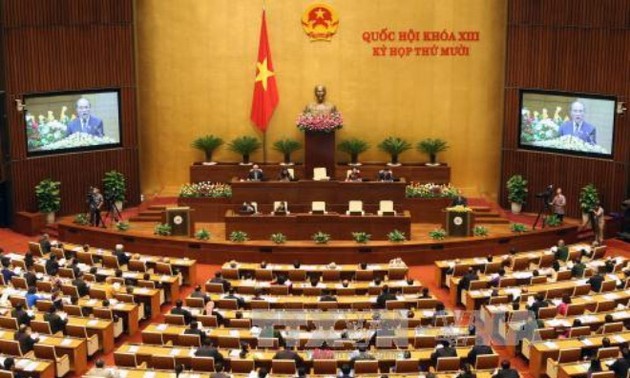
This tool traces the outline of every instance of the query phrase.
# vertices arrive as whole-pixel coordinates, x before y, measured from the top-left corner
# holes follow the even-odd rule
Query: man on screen
[[[571,120],[563,123],[560,127],[560,136],[571,135],[580,139],[589,144],[596,144],[596,130],[594,126],[584,121],[585,105],[578,101],[574,101],[571,105],[570,110],[570,114]]]
[[[103,127],[103,123],[101,119],[91,115],[91,104],[86,98],[80,98],[76,103],[76,112],[77,118],[76,118],[69,122],[67,129],[67,135],[69,136],[75,133],[80,132],[99,137],[104,137]]]

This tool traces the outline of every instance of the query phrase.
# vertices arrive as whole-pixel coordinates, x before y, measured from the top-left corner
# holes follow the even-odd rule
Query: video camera
[[[535,194],[536,198],[542,198],[548,200],[553,194],[553,185],[551,184],[547,186],[547,188],[543,191],[542,192]]]

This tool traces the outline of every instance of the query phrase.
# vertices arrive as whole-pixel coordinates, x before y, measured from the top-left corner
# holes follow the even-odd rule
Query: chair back
[[[379,201],[379,208],[377,213],[380,215],[387,214],[395,213],[394,206],[394,202],[390,200],[383,200]]]
[[[11,279],[11,283],[15,289],[28,289],[26,279],[25,279],[22,277],[17,276],[13,276]]]
[[[357,360],[359,361],[355,361],[354,366],[355,374],[377,374],[378,372],[378,360]]]
[[[43,255],[44,255],[40,244],[36,242],[29,242],[28,245],[28,249],[32,254],[35,257],[43,257]]]
[[[155,274],[167,275],[172,276],[173,274],[172,267],[170,263],[160,262],[156,262],[155,265],[154,270]]]
[[[230,319],[229,322],[229,326],[235,328],[246,329],[250,329],[252,325],[251,323],[251,319]]]
[[[128,270],[137,272],[141,272],[143,273],[147,271],[146,263],[143,261],[134,259],[130,259],[128,263]]]
[[[270,269],[264,269],[260,268],[262,269],[255,269],[254,274],[254,276],[256,280],[265,281],[269,281],[273,280],[273,271]]]
[[[147,344],[159,345],[163,345],[164,344],[163,335],[161,332],[156,332],[142,331],[141,335],[142,339],[142,343]]]
[[[83,313],[81,307],[77,305],[74,305],[64,304],[64,311],[69,315],[77,317],[83,317]]]
[[[264,300],[251,300],[250,302],[250,306],[252,310],[257,309],[270,309],[270,303]]]
[[[196,334],[179,334],[177,337],[177,344],[183,346],[189,346],[200,347],[201,345],[200,335]]]
[[[175,360],[174,356],[166,356],[152,355],[151,358],[151,366],[155,369],[174,370],[175,368]]]
[[[217,307],[223,309],[228,309],[237,310],[238,308],[238,304],[236,299],[221,299],[217,301]]]
[[[589,326],[583,326],[579,327],[573,327],[570,329],[568,337],[571,338],[581,336],[589,336],[591,332],[591,330]]]
[[[293,360],[284,360],[272,359],[272,369],[271,374],[279,374],[296,375],[296,362]]]
[[[586,284],[582,285],[577,285],[574,289],[572,296],[577,296],[586,295],[590,293],[590,290],[591,288],[589,284]]]
[[[215,370],[215,365],[213,357],[192,357],[190,362],[192,371],[212,372],[216,371]]]
[[[601,360],[602,359],[610,359],[618,357],[620,351],[619,347],[615,346],[614,347],[602,348],[604,347],[598,348],[596,358]]]
[[[566,316],[582,315],[585,312],[586,308],[586,304],[582,303],[580,304],[569,304],[567,309],[567,313]]]
[[[14,356],[23,356],[19,342],[14,340],[0,340],[0,350],[2,353]]]
[[[538,311],[538,319],[547,319],[554,318],[557,314],[557,308],[552,306],[548,307],[539,308]]]
[[[312,201],[311,206],[311,212],[315,214],[318,213],[322,214],[326,212],[326,202],[324,201]]]
[[[205,285],[207,293],[224,293],[224,288],[223,284],[219,283],[213,283],[209,282]]]
[[[41,291],[49,293],[52,292],[52,283],[48,281],[37,281],[36,284],[37,291]]]
[[[182,325],[182,326],[186,324],[184,315],[170,314],[165,314],[164,317],[164,322],[167,324],[178,325]]]
[[[56,350],[55,352],[55,347],[51,345],[46,345],[39,343],[38,343],[34,345],[34,349],[35,355],[37,358],[50,360],[56,361],[57,359]]]
[[[414,359],[397,359],[395,362],[395,369],[396,373],[416,373],[419,371],[419,367],[418,360]]]
[[[350,200],[348,204],[348,209],[347,213],[351,215],[356,215],[360,214],[360,215],[364,214],[363,206],[363,202],[359,200]]]
[[[59,268],[58,275],[63,278],[75,279],[74,270],[70,268],[69,268]]]
[[[205,302],[203,298],[193,297],[186,297],[185,302],[186,306],[190,307],[199,308],[204,308],[205,306]]]
[[[18,323],[16,318],[6,316],[0,316],[0,328],[17,330],[18,328]]]
[[[595,311],[596,313],[612,311],[616,306],[616,305],[615,301],[609,300],[605,301],[602,301],[598,302]]]
[[[111,309],[107,308],[99,307],[101,308],[93,308],[93,316],[100,319],[113,320],[113,312]]]
[[[568,349],[560,349],[557,362],[560,363],[575,362],[581,359],[581,348],[570,348]]]
[[[569,270],[561,270],[563,271],[558,271],[556,274],[556,280],[559,281],[563,281],[568,280],[572,278],[572,272]]]
[[[212,315],[199,315],[198,314],[197,319],[204,327],[210,327],[214,328],[218,327],[218,321],[216,316]]]
[[[120,293],[116,293],[115,296],[116,299],[121,302],[126,303],[135,303],[135,300],[133,294]]]
[[[69,296],[75,298],[79,298],[80,296],[78,292],[78,288],[76,286],[69,284],[62,284],[62,293],[67,296]]]
[[[114,361],[116,366],[121,367],[128,367],[135,368],[138,366],[136,354],[134,353],[119,352],[115,352],[114,355]]]
[[[88,337],[87,331],[85,326],[67,324],[66,327],[66,331],[68,335],[69,336],[79,338],[87,339]]]
[[[603,328],[603,332],[604,334],[609,333],[615,333],[622,332],[623,330],[623,322],[614,322],[612,323],[608,323],[604,324]]]
[[[436,370],[437,371],[456,371],[459,369],[460,365],[460,358],[458,357],[441,357],[437,359]]]
[[[313,364],[314,374],[319,375],[327,374],[328,375],[335,375],[337,372],[337,361],[333,359],[314,359]]]
[[[236,358],[238,359],[231,358],[230,361],[230,366],[233,374],[234,373],[249,373],[254,370],[254,360],[252,359],[244,359]]]
[[[218,346],[221,348],[225,348],[238,349],[241,347],[240,344],[240,339],[239,337],[227,336],[222,336],[218,338]]]
[[[39,333],[50,335],[52,334],[51,328],[49,322],[45,321],[31,320],[30,325],[33,331]]]
[[[515,256],[512,261],[512,270],[515,271],[520,271],[527,270],[529,267],[529,263],[530,259],[529,256]]]
[[[496,369],[499,365],[499,360],[500,356],[497,354],[492,354],[488,355],[477,355],[475,363],[475,370],[486,369]]]
[[[600,293],[611,291],[615,290],[616,286],[616,281],[610,280],[608,281],[604,281],[601,286],[600,291]]]
[[[596,372],[591,373],[591,378],[615,378],[616,376],[614,371],[608,370],[610,371],[606,371]],[[630,369],[629,372],[626,377],[630,376]]]
[[[105,254],[103,255],[102,256],[102,262],[104,267],[106,268],[119,269],[120,267],[117,256],[113,255]]]

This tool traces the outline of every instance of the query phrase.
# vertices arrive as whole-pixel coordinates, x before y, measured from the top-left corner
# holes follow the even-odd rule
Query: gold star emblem
[[[323,18],[325,13],[325,11],[321,8],[320,8],[315,12],[318,19]]]
[[[267,59],[265,58],[262,63],[257,63],[257,67],[258,73],[256,77],[255,82],[261,81],[264,90],[267,90],[267,86],[268,78],[274,76],[274,72],[270,71],[267,64]]]

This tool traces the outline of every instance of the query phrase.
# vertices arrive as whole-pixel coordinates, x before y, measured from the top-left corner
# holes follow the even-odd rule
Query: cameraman
[[[97,227],[103,222],[100,213],[104,201],[103,197],[98,188],[94,187],[91,192],[89,196],[90,221],[90,224]],[[102,227],[105,227],[104,223]]]
[[[563,218],[565,214],[566,202],[566,197],[562,194],[562,190],[559,186],[556,190],[556,193],[551,203],[550,204],[553,210],[553,214],[557,216],[561,223],[563,222]]]

